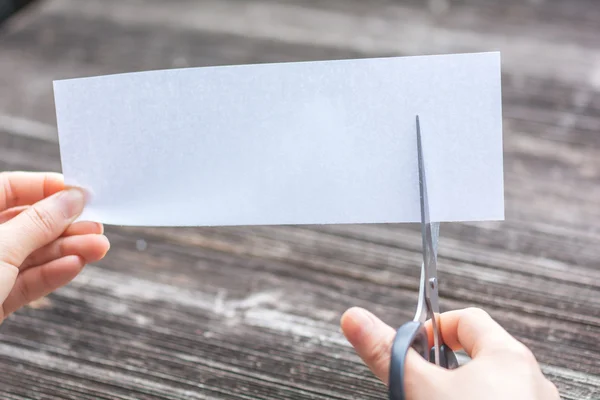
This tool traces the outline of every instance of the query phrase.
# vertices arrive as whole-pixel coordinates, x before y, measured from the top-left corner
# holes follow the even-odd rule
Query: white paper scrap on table
[[[420,221],[420,211],[415,116],[420,115],[431,218],[435,221],[503,220],[504,216],[503,162],[500,53],[494,53],[465,54],[213,67],[166,70],[54,81],[54,87],[62,165],[67,184],[85,187],[92,195],[81,219],[119,225],[156,226],[275,225],[285,224],[392,223]]]

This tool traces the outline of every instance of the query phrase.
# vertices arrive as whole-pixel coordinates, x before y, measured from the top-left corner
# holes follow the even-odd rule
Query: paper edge
[[[244,68],[258,66],[273,66],[278,65],[301,64],[339,63],[369,61],[378,60],[401,59],[436,58],[440,57],[461,56],[484,55],[499,55],[500,51],[483,51],[481,52],[459,53],[431,54],[427,55],[397,56],[368,57],[360,58],[332,59],[308,61],[295,61],[273,62],[261,63],[239,64],[229,64],[202,66],[178,68],[165,68],[153,70],[134,71],[101,75],[85,76],[53,80],[54,84],[58,83],[81,80],[82,79],[101,79],[105,77],[110,77],[134,74],[151,74],[157,72],[173,72],[191,70],[225,68],[229,69]]]

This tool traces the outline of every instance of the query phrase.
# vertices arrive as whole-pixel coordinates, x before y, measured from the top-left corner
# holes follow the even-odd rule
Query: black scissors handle
[[[434,359],[434,348],[429,346],[428,336],[425,326],[421,323],[417,321],[411,321],[401,326],[397,332],[392,347],[389,376],[389,400],[406,400],[406,395],[404,385],[406,358],[410,348],[415,349],[425,360],[429,361]],[[449,369],[456,369],[459,365],[455,353],[445,344],[440,347],[440,366]]]
[[[426,328],[421,322],[415,321],[411,321],[401,326],[397,332],[392,347],[389,375],[389,400],[406,400],[404,387],[404,383],[406,359],[409,349],[413,348],[426,360],[430,360],[430,350]]]

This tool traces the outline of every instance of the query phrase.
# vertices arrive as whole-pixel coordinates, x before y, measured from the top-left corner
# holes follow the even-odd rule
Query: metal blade
[[[421,214],[422,235],[423,249],[423,262],[421,284],[424,293],[420,292],[420,297],[421,313],[426,308],[427,317],[432,319],[433,334],[434,340],[434,356],[436,365],[440,365],[440,353],[439,353],[441,338],[437,316],[439,312],[439,301],[437,275],[437,244],[439,236],[439,223],[431,223],[430,217],[425,165],[422,144],[421,130],[419,116],[416,117],[417,133],[418,161]],[[423,301],[426,307],[423,307]]]

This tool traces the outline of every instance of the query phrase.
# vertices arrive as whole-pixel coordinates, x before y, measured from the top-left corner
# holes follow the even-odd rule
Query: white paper
[[[432,221],[497,220],[504,218],[500,57],[498,53],[471,54],[214,67],[166,70],[57,81],[54,85],[61,154],[66,183],[85,187],[92,195],[82,219],[120,225],[159,226],[250,225],[416,222],[420,220],[415,115],[420,115]]]

